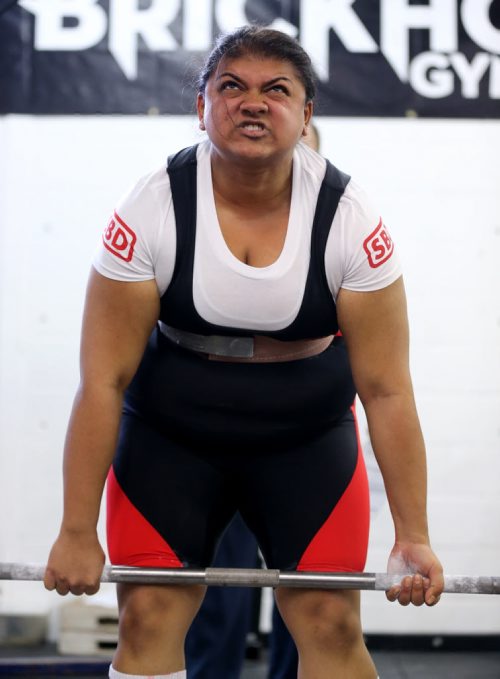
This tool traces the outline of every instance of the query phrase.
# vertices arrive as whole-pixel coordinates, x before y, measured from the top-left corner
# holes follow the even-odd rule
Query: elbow
[[[414,400],[413,389],[409,375],[403,379],[374,379],[363,381],[359,384],[356,384],[358,395],[365,409],[376,403],[382,403],[397,400]]]
[[[123,399],[124,393],[132,378],[122,374],[116,375],[103,375],[99,376],[89,375],[82,375],[77,392],[79,398],[85,399],[90,398],[91,400]]]

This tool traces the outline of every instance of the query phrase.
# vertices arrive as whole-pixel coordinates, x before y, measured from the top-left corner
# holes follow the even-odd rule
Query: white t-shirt
[[[207,322],[226,327],[275,331],[288,327],[296,317],[301,306],[309,266],[311,231],[317,199],[326,168],[326,160],[304,144],[298,144],[294,153],[291,202],[288,227],[282,251],[276,261],[265,267],[253,267],[238,260],[230,251],[221,232],[217,217],[212,185],[210,155],[210,141],[198,145],[197,156],[197,216],[193,282],[193,297],[196,310]],[[163,167],[143,178],[120,200],[104,233],[102,244],[95,256],[93,265],[103,276],[122,281],[141,281],[155,279],[161,296],[168,287],[174,270],[176,250],[176,227],[169,178]],[[365,194],[355,182],[350,180],[341,199],[332,224],[325,251],[325,269],[330,290],[335,300],[341,287],[355,291],[372,291],[386,287],[401,275],[400,263],[389,235],[378,213],[373,210]]]

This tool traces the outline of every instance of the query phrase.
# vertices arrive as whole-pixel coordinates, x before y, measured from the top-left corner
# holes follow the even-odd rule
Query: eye
[[[239,84],[235,81],[231,80],[226,80],[221,83],[220,87],[220,91],[234,91],[240,89],[240,88]]]
[[[281,84],[273,84],[269,89],[269,91],[274,92],[280,93],[288,95],[289,94],[289,90],[288,89],[285,85]]]

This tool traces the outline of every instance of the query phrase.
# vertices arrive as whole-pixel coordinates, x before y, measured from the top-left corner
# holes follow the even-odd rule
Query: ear
[[[313,111],[313,103],[312,101],[308,101],[305,106],[304,109],[304,124],[302,132],[302,136],[306,136],[308,132],[307,128],[309,124],[312,117]]]
[[[197,103],[196,103],[199,122],[199,126],[201,130],[205,130],[204,117],[205,104],[204,97],[200,92],[197,97]]]

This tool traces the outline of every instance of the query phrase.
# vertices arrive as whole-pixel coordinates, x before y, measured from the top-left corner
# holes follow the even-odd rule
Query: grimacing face
[[[312,113],[312,102],[306,102],[305,89],[293,65],[287,61],[251,55],[246,55],[235,59],[222,59],[218,67],[209,79],[204,94],[198,94],[197,107],[201,128],[206,130],[211,141],[220,154],[239,159],[268,160],[292,155],[296,142],[306,133],[306,127]]]

